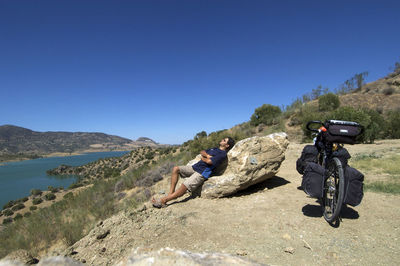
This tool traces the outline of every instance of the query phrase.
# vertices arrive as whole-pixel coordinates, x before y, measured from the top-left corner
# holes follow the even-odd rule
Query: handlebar
[[[316,121],[309,121],[306,126],[307,130],[314,132],[318,132],[317,133],[319,132],[318,129],[314,129],[310,128],[310,125],[313,124],[317,124],[321,126],[323,126],[323,123],[320,121],[314,120]]]

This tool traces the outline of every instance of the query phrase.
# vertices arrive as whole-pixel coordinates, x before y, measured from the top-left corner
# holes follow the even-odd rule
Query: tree
[[[259,124],[272,125],[277,124],[279,120],[279,116],[280,116],[282,112],[280,108],[277,106],[272,105],[268,104],[265,104],[260,107],[256,108],[254,113],[251,117],[250,124],[253,126],[258,126]]]
[[[386,137],[395,139],[399,139],[400,137],[400,110],[396,110],[394,111],[390,111],[388,114],[386,127],[385,131]]]
[[[318,100],[319,106],[319,110],[322,111],[332,111],[337,109],[340,105],[340,101],[338,95],[331,93],[327,93],[327,94],[320,96]]]
[[[356,75],[352,78],[355,80],[356,86],[357,84],[356,90],[360,90],[361,88],[365,83],[365,77],[368,76],[368,72],[361,72],[363,73],[355,74]]]

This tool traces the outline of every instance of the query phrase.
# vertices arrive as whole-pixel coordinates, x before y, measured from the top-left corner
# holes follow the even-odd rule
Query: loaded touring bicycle
[[[299,173],[303,174],[302,187],[305,192],[311,197],[319,199],[323,209],[323,215],[326,221],[332,224],[339,220],[342,206],[346,204],[353,206],[360,204],[363,197],[363,174],[347,165],[347,161],[351,157],[347,150],[343,147],[343,144],[355,144],[357,136],[361,135],[365,129],[361,125],[355,122],[336,120],[328,120],[324,122],[318,121],[311,121],[307,123],[306,128],[315,134],[314,145],[306,145],[303,150],[301,157],[296,161],[296,167]]]

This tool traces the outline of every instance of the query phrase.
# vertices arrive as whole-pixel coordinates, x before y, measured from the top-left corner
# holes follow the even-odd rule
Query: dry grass
[[[400,194],[400,154],[396,153],[392,154],[380,154],[372,153],[364,155],[355,157],[352,161],[352,166],[358,169],[364,173],[366,177],[365,184],[366,189],[371,191],[388,193],[393,194]]]

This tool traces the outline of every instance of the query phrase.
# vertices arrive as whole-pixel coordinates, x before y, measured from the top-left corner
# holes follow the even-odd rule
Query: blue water
[[[62,164],[73,166],[80,166],[97,160],[101,158],[114,157],[121,156],[127,152],[121,151],[119,152],[99,152],[73,156],[44,158],[24,161],[7,163],[0,165],[0,210],[8,202],[11,200],[15,200],[30,195],[31,189],[36,189],[47,190],[48,186],[68,188],[76,179],[76,176],[59,177],[55,176],[48,176],[46,173],[47,170],[52,169]]]

